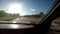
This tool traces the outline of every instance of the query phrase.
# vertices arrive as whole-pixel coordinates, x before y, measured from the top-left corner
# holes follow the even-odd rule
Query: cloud
[[[35,11],[37,9],[34,9],[30,8],[31,11]]]

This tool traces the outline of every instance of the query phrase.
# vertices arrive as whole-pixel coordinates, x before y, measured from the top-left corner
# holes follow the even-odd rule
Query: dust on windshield
[[[37,21],[40,20],[42,20],[40,19],[46,15],[46,13],[54,2],[56,0],[0,0],[0,23],[24,23],[33,24],[37,24]]]

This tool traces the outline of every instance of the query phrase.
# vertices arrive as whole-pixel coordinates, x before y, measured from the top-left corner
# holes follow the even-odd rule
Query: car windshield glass
[[[46,16],[46,13],[53,4],[55,1],[56,0],[0,0],[0,23],[17,23],[21,24],[19,23],[26,24],[37,24],[38,21],[41,20],[42,16],[43,18],[45,14]]]

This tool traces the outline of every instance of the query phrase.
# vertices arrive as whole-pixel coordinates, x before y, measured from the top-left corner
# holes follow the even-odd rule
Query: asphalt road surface
[[[2,23],[28,23],[29,24],[32,19],[33,19],[35,18],[23,17],[19,17],[21,18],[17,18],[11,21],[0,21]]]
[[[14,23],[30,23],[30,20],[33,18],[24,17],[20,17],[22,18],[16,18],[14,21]]]
[[[6,24],[5,23],[30,23],[30,19],[31,19],[33,18],[24,17],[20,17],[22,18],[17,18],[11,21],[0,21],[0,27],[0,29],[22,29],[34,27],[33,25],[29,25],[23,24]],[[4,24],[1,24],[2,23],[4,23]]]

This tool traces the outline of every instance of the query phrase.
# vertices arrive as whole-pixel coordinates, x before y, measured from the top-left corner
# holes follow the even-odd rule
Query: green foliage
[[[0,21],[9,21],[15,19],[17,17],[0,17]]]
[[[2,9],[0,12],[0,17],[2,17],[6,16],[6,11],[5,13]]]
[[[0,21],[7,21],[12,20],[18,17],[20,17],[19,14],[15,14],[7,13],[3,10],[0,10]]]
[[[29,15],[25,15],[25,17],[32,17],[36,18],[43,17],[44,13],[43,15],[43,12],[38,13],[40,14],[35,14]]]
[[[41,16],[37,14],[33,15],[25,15],[25,17],[32,17],[37,18]]]

